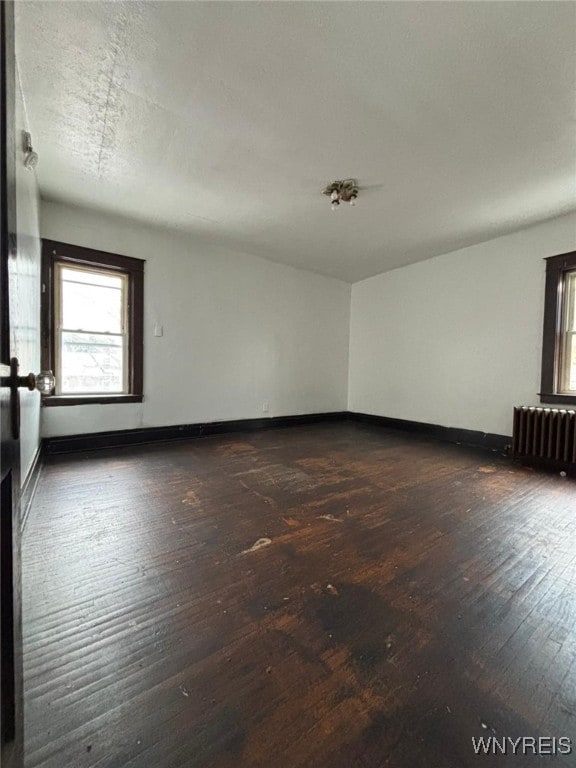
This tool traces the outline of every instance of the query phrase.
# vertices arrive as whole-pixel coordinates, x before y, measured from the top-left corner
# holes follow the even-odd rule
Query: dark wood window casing
[[[540,402],[544,403],[576,406],[576,395],[564,394],[559,391],[559,384],[561,353],[561,346],[563,333],[565,288],[567,275],[571,272],[576,271],[576,251],[546,258],[546,265],[545,304],[544,314],[542,358]]]
[[[41,311],[41,353],[43,370],[54,370],[55,358],[55,285],[54,277],[56,264],[66,264],[103,269],[128,275],[128,394],[63,395],[47,395],[42,398],[43,406],[63,406],[74,405],[143,402],[143,294],[144,260],[105,252],[50,240],[42,239]]]

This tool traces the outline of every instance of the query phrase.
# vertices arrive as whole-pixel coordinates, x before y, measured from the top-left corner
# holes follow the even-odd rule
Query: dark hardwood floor
[[[466,768],[470,766],[574,766],[575,755],[550,757],[475,755],[471,737],[569,736],[576,741],[576,485],[570,480],[517,467],[497,455],[423,440],[411,435],[343,422],[49,458],[44,470],[24,538],[26,768],[249,768]]]

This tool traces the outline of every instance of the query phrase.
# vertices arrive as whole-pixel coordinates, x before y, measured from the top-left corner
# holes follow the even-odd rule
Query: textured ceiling
[[[55,2],[17,2],[17,44],[22,83],[39,163],[38,176],[43,197],[101,209],[195,233],[248,252],[351,281],[487,239],[575,208],[576,148],[576,4],[571,2],[112,2]],[[332,211],[321,190],[330,179],[354,176],[369,189],[360,195],[357,207]]]

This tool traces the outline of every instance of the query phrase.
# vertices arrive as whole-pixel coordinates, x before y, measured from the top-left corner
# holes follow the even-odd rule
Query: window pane
[[[576,331],[576,272],[571,272],[567,282],[567,294],[566,298],[567,304],[566,320],[567,326],[567,330]]]
[[[114,274],[109,274],[99,271],[87,269],[76,269],[62,266],[61,271],[63,281],[64,280],[90,284],[113,288],[118,288],[121,286],[122,276]]]
[[[63,332],[61,343],[61,392],[65,394],[92,393],[122,393],[124,388],[123,378],[123,360],[124,354],[123,337],[69,332]]]
[[[61,272],[62,323],[64,329],[116,333],[122,332],[124,302],[123,297],[124,277],[113,275],[109,276],[101,273],[63,268]]]
[[[571,334],[568,339],[567,350],[567,361],[568,369],[566,377],[566,381],[568,382],[568,389],[571,391],[576,391],[576,334]]]

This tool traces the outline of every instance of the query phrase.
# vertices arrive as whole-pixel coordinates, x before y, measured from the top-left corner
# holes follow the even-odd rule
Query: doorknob
[[[52,371],[43,371],[38,374],[29,373],[27,376],[19,376],[19,363],[17,358],[13,357],[10,361],[10,375],[1,377],[0,382],[1,386],[9,387],[11,391],[10,402],[12,433],[14,439],[18,439],[20,430],[20,413],[18,391],[19,388],[26,388],[31,391],[37,390],[44,394],[48,394],[54,389],[55,383],[55,378]]]
[[[10,363],[10,377],[2,377],[1,386],[8,386],[12,389],[22,388],[26,388],[31,391],[37,390],[43,394],[48,394],[54,389],[55,383],[55,378],[52,371],[42,371],[38,374],[30,373],[25,376],[19,376],[19,363],[17,358],[11,358]]]
[[[30,373],[26,376],[17,376],[18,387],[25,387],[31,391],[37,390],[42,394],[50,394],[55,385],[55,378],[52,371],[42,371],[38,374]]]

